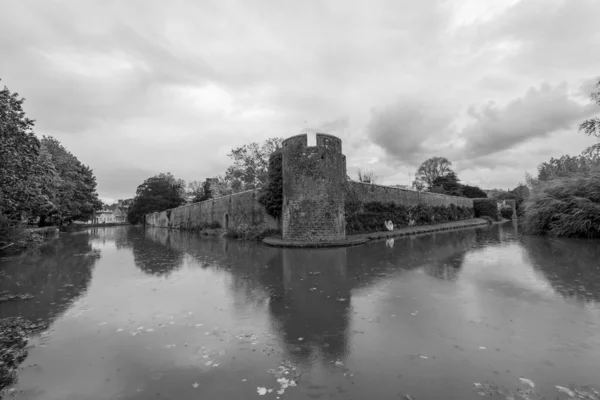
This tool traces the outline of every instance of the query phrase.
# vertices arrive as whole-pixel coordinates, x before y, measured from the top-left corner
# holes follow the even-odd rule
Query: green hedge
[[[367,233],[385,230],[384,222],[390,220],[393,222],[395,227],[402,227],[409,226],[413,220],[415,225],[421,225],[467,219],[472,217],[472,211],[468,207],[456,206],[452,203],[449,207],[443,206],[432,206],[422,205],[408,206],[392,203],[370,202],[362,204],[356,202],[346,201],[346,233],[350,234]]]
[[[495,221],[498,221],[499,217],[498,207],[496,199],[474,199],[473,201],[475,217],[480,218],[486,216],[490,218]]]

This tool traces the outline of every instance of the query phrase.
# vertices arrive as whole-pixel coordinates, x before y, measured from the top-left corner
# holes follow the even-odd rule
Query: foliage
[[[26,239],[26,235],[24,227],[24,224],[9,218],[7,216],[0,214],[0,255],[2,255],[10,253],[14,250],[13,246],[17,243]]]
[[[153,212],[162,211],[180,206],[185,203],[185,182],[182,180],[177,180],[171,173],[161,174],[146,179],[142,184],[138,186],[134,200],[128,211],[128,221],[133,224],[137,224],[143,222],[145,215]]]
[[[358,174],[358,182],[373,184],[377,182],[378,178],[374,173],[373,171],[363,171],[359,168],[357,172]]]
[[[510,220],[512,219],[513,215],[512,207],[502,207],[500,210],[500,214],[502,218]]]
[[[22,108],[25,98],[18,98],[18,93],[11,93],[5,86],[0,92],[0,156],[0,212],[12,219],[20,219],[21,217],[37,215],[40,210],[46,210],[54,207],[48,195],[49,188],[53,181],[53,168],[47,154],[41,152],[40,143],[33,131],[34,121],[28,118]]]
[[[258,198],[259,203],[264,205],[268,214],[278,219],[281,216],[283,200],[283,186],[282,163],[282,153],[278,151],[270,155],[269,163],[267,184],[263,186],[259,193]]]
[[[442,190],[437,192],[439,193],[456,196],[462,196],[462,186],[455,172],[451,171],[444,175],[434,178],[432,184],[432,188],[441,188]]]
[[[205,200],[204,195],[204,186],[203,188],[204,183],[199,181],[193,181],[188,183],[188,190],[187,194],[192,198],[192,203],[196,203]]]
[[[252,189],[259,188],[266,184],[268,179],[268,172],[269,158],[272,153],[281,147],[283,139],[278,137],[266,139],[263,143],[254,142],[234,149],[229,153],[229,157],[233,159],[235,163],[226,170],[225,180],[231,184],[231,188],[236,191],[248,190]]]
[[[578,176],[571,176],[557,179],[541,184],[531,195],[525,204],[523,226],[526,233],[556,236],[600,237],[600,171],[595,171],[588,175]]]
[[[51,137],[44,137],[41,142],[43,150],[48,154],[55,169],[54,180],[52,186],[53,192],[49,195],[55,207],[40,215],[43,220],[39,223],[43,226],[46,219],[50,218],[60,223],[80,219],[88,219],[94,211],[102,209],[102,204],[98,197],[96,190],[97,183],[92,170],[83,164],[72,154],[61,145],[59,141]]]
[[[546,182],[558,178],[562,178],[577,175],[585,175],[589,174],[594,170],[600,168],[600,157],[582,155],[576,156],[563,155],[561,158],[551,158],[549,162],[545,162],[538,166],[538,173],[537,182]]]
[[[412,206],[408,206],[391,202],[386,203],[378,202],[370,202],[362,204],[355,201],[350,197],[346,202],[346,234],[366,233],[385,230],[383,223],[390,220],[398,227],[403,227],[413,225],[420,225],[445,222],[457,220],[467,219],[472,217],[472,211],[468,208],[452,204],[448,207],[444,206],[431,206],[420,204]]]
[[[587,136],[595,136],[600,139],[600,118],[592,118],[585,121],[580,125],[579,130],[584,132]],[[598,105],[600,106],[600,80],[599,78],[596,84],[597,91],[590,94],[590,98]]]
[[[426,189],[430,189],[434,187],[434,181],[436,178],[444,176],[451,172],[452,163],[447,159],[443,157],[432,157],[421,164],[417,170],[413,184],[414,188],[420,191]]]
[[[496,199],[474,199],[473,201],[475,217],[480,218],[486,216],[496,221],[498,220],[498,207]]]
[[[5,87],[0,93],[0,137],[2,145],[0,149],[0,210],[2,214],[14,220],[40,218],[40,224],[44,225],[51,217],[58,223],[67,222],[79,218],[85,218],[101,207],[96,191],[96,182],[91,169],[82,164],[55,139],[44,137],[41,142],[35,137],[33,130],[34,121],[26,117],[22,107],[24,99],[18,97],[18,93],[12,93]]]
[[[236,239],[253,240],[260,241],[266,237],[280,235],[281,233],[279,230],[260,225],[240,224],[233,228],[228,229],[226,233],[225,231],[224,237],[232,239]]]
[[[464,197],[471,198],[486,198],[488,197],[486,193],[478,187],[477,186],[463,185],[462,188],[462,194]]]

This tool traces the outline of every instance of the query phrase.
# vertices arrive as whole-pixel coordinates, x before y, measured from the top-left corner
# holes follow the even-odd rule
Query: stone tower
[[[334,241],[346,239],[344,202],[345,198],[346,160],[342,152],[342,144],[340,139],[332,135],[322,134],[316,134],[316,146],[308,147],[306,134],[291,137],[283,141],[282,146],[283,194],[282,219],[283,240],[312,241]]]

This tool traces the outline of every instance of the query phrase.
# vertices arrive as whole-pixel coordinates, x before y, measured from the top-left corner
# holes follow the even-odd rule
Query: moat
[[[39,251],[0,261],[0,291],[34,297],[0,302],[0,317],[19,316],[49,324],[49,328],[31,338],[28,356],[21,364],[14,389],[5,398],[50,400],[121,399],[474,399],[484,395],[493,398],[562,399],[580,393],[600,398],[600,341],[600,241],[543,238],[520,235],[512,223],[366,243],[358,247],[327,249],[296,249],[270,248],[259,243],[200,237],[193,233],[157,228],[120,227],[94,228],[66,234],[46,243]]]

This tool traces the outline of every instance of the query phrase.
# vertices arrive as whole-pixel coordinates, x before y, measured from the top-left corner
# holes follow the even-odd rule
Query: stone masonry
[[[308,147],[306,134],[289,137],[282,144],[283,197],[282,216],[282,232],[284,240],[315,241],[333,241],[346,239],[345,226],[345,212],[344,208],[346,171],[346,159],[342,152],[342,144],[340,139],[332,135],[322,134],[316,134],[317,145]]]

